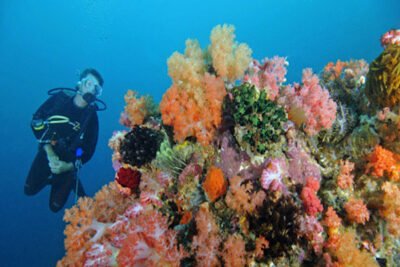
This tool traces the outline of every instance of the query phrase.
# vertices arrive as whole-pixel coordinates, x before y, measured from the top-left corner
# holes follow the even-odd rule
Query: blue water
[[[311,67],[317,72],[329,61],[365,58],[370,63],[381,51],[379,37],[390,28],[400,28],[400,1],[396,0],[338,0],[334,1],[306,0],[209,1],[125,0],[114,1],[106,0],[26,0],[22,1],[0,0],[0,90],[1,94],[0,115],[1,128],[0,135],[0,175],[1,179],[0,194],[2,198],[0,206],[0,266],[53,266],[64,255],[63,232],[65,224],[62,220],[63,212],[55,214],[48,209],[49,187],[33,197],[23,195],[23,185],[37,146],[29,127],[31,115],[46,98],[46,91],[52,87],[76,85],[78,71],[90,66],[97,68],[103,75],[105,83],[102,99],[108,104],[108,110],[99,114],[100,126],[99,141],[95,155],[83,169],[80,175],[87,192],[91,196],[114,177],[111,165],[111,151],[107,146],[108,139],[114,130],[122,128],[117,121],[124,105],[123,96],[127,89],[135,89],[144,94],[151,94],[158,102],[171,82],[167,74],[166,60],[176,50],[183,52],[186,38],[197,38],[203,47],[208,46],[210,30],[216,25],[224,23],[235,24],[238,41],[247,43],[252,49],[254,58],[259,59],[276,55],[287,56],[290,63],[288,77],[289,82],[300,80],[302,68]],[[71,207],[73,200],[72,194],[66,206]]]

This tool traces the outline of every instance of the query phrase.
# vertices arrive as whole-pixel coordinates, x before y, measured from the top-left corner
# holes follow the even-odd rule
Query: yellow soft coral
[[[368,267],[372,266],[377,267],[379,266],[374,259],[372,255],[364,251],[360,251],[357,246],[356,232],[349,230],[337,236],[338,237],[337,242],[334,247],[331,247],[331,251],[333,255],[337,257],[339,264],[342,264],[342,266],[351,267],[357,267],[359,266]]]
[[[380,211],[382,216],[388,223],[388,229],[389,233],[393,235],[397,238],[400,237],[400,190],[398,186],[394,184],[389,182],[385,182],[382,186],[383,194],[383,202],[382,207]]]
[[[219,76],[221,76],[232,82],[239,79],[243,76],[245,71],[248,67],[251,61],[251,56],[252,50],[245,44],[239,44],[234,41],[235,37],[234,33],[235,29],[233,25],[228,25],[224,24],[223,26],[219,25],[215,27],[212,31],[210,39],[211,39],[211,44],[209,48],[209,51],[212,57],[213,65]]]
[[[137,125],[141,125],[143,122],[148,113],[146,107],[146,101],[145,97],[137,98],[137,94],[136,92],[132,90],[128,90],[124,97],[124,99],[126,103],[125,109],[125,113],[128,118],[129,122],[128,124],[131,126]],[[125,125],[124,119],[122,115],[121,118],[121,123]]]
[[[195,87],[200,86],[206,67],[203,52],[197,40],[192,40],[190,39],[186,41],[186,47],[184,55],[178,52],[174,52],[167,62],[168,68],[168,75],[173,79],[174,84],[181,85],[184,87],[188,84],[190,84]]]
[[[381,107],[393,107],[400,103],[400,45],[388,45],[381,55],[372,62],[370,66],[370,70],[368,73],[365,91],[367,96],[371,102],[376,104]]]

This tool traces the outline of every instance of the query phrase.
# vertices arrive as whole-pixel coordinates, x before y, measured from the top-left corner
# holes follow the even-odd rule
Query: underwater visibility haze
[[[0,107],[1,177],[1,266],[400,266],[400,11],[400,2],[396,0],[338,1],[293,0],[279,1],[143,1],[70,0],[66,1],[6,1],[0,1],[0,69],[1,103]],[[31,196],[24,195],[25,180],[38,149],[38,143],[30,127],[33,114],[48,97],[47,90],[58,87],[78,88],[88,85],[88,78],[78,76],[87,68],[95,68],[104,79],[104,86],[98,79],[93,81],[108,109],[97,112],[99,127],[97,145],[92,158],[77,173],[87,195],[76,201],[73,191],[61,211],[49,207],[50,186]],[[46,149],[52,171],[54,166]]]

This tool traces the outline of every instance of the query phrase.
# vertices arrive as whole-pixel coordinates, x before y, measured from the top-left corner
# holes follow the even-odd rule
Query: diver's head
[[[88,68],[83,71],[80,75],[80,81],[78,81],[77,87],[78,91],[77,91],[79,95],[81,95],[84,101],[88,104],[90,104],[95,101],[97,97],[99,97],[102,93],[102,88],[104,81],[102,77],[98,71],[92,68]]]

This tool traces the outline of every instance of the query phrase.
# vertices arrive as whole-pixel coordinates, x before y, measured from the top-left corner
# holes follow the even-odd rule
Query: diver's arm
[[[50,113],[56,103],[57,103],[59,96],[60,95],[56,94],[47,99],[38,109],[33,115],[31,123],[31,127],[36,139],[40,139],[46,129],[45,125],[42,123],[51,115]]]
[[[50,169],[53,174],[59,174],[68,171],[73,170],[75,167],[74,163],[70,162],[60,161],[57,155],[54,151],[51,144],[45,144],[43,147],[47,155],[48,160]]]

